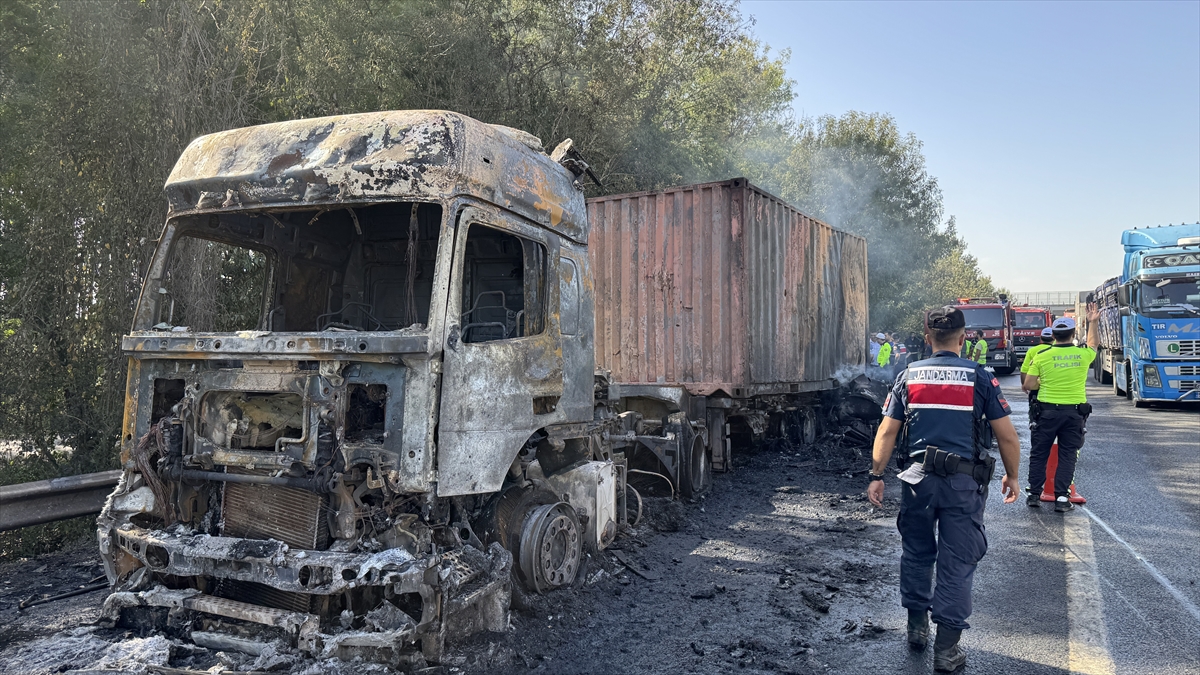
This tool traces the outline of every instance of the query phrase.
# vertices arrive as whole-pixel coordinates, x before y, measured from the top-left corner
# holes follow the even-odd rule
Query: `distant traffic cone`
[[[1047,502],[1054,502],[1056,498],[1054,485],[1058,459],[1058,443],[1052,445],[1046,468],[1046,478],[1040,498],[1040,501]],[[1084,504],[1088,501],[1082,496],[1077,493],[1073,481],[1070,487],[1070,493],[1069,500],[1073,503],[1080,504]]]

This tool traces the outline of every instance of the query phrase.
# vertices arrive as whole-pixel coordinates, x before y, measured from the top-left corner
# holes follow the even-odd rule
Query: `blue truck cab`
[[[1121,239],[1125,254],[1123,268],[1116,287],[1116,312],[1119,317],[1119,353],[1102,354],[1100,360],[1110,367],[1116,393],[1123,394],[1141,407],[1152,401],[1171,401],[1200,400],[1200,223],[1125,230]]]

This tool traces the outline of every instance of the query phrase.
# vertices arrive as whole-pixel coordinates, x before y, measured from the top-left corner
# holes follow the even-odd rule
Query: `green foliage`
[[[870,238],[872,323],[878,327],[911,328],[919,310],[963,289],[990,288],[951,227],[944,227],[938,183],[925,170],[920,143],[886,116],[857,114],[795,123],[788,114],[795,95],[784,69],[786,55],[773,55],[755,39],[733,0],[311,0],[10,0],[0,3],[0,393],[0,439],[15,439],[25,450],[16,461],[42,477],[114,468],[125,372],[118,337],[128,329],[143,273],[166,215],[160,187],[185,144],[203,133],[278,120],[386,109],[443,108],[530,131],[550,145],[572,136],[605,185],[591,193],[648,189],[745,173],[820,218]],[[219,327],[256,315],[257,293],[217,282],[212,306],[177,307]],[[213,249],[194,257],[193,270],[221,270],[221,279],[259,272],[254,256]]]
[[[942,195],[936,180],[927,172],[920,142],[913,134],[902,134],[890,115],[850,112],[839,118],[828,116],[805,121],[787,143],[774,145],[778,158],[770,164],[751,164],[746,171],[806,212],[837,227],[867,237],[870,268],[869,286],[872,330],[921,331],[923,310],[965,295],[979,296],[994,293],[989,279],[980,273],[976,259],[966,254],[966,246],[957,233],[953,216],[943,225]]]

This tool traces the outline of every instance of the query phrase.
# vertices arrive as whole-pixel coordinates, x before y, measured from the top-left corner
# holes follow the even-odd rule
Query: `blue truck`
[[[1091,321],[1085,319],[1086,331],[1098,331],[1098,355],[1093,367],[1095,379],[1102,384],[1112,384],[1115,394],[1125,396],[1141,408],[1152,402],[1200,401],[1200,223],[1125,230],[1121,239],[1125,254],[1121,275],[1102,283],[1086,299]]]

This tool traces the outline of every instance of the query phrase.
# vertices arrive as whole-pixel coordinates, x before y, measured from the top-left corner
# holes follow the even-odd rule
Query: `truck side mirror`
[[[1117,301],[1119,306],[1123,308],[1128,307],[1129,303],[1129,285],[1119,285],[1117,291]],[[1124,313],[1121,315],[1128,315]]]
[[[1131,310],[1128,304],[1121,304],[1118,309],[1119,315],[1124,317],[1131,315]]]

